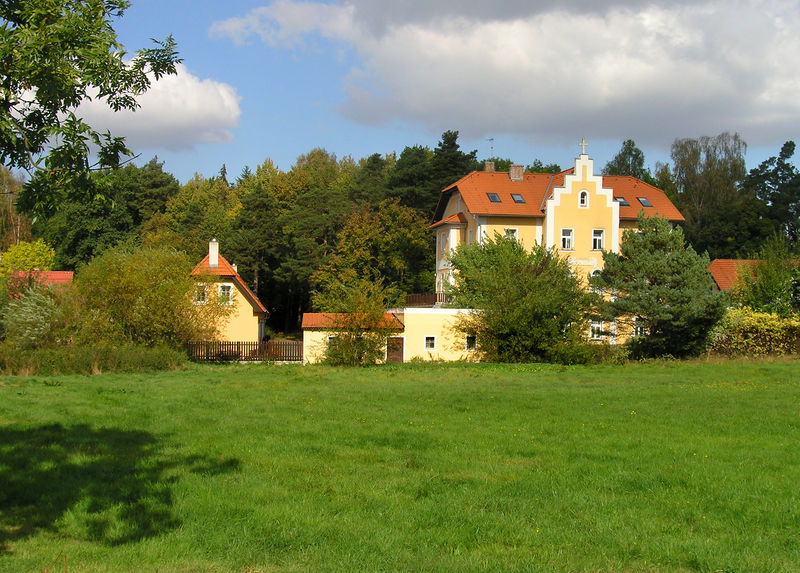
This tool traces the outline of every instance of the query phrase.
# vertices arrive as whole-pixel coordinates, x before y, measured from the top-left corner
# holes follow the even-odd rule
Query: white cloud
[[[624,1],[590,2],[583,0],[540,2],[532,9],[528,0],[511,0],[499,8],[491,1],[456,2],[452,0],[404,3],[394,1],[358,0],[336,4],[279,0],[239,18],[216,23],[212,32],[242,41],[255,34],[270,46],[295,47],[315,33],[357,50],[360,66],[343,79],[348,99],[339,111],[353,121],[370,125],[398,120],[424,125],[433,130],[458,129],[467,137],[508,133],[544,140],[574,139],[576,133],[594,138],[617,139],[632,137],[642,144],[667,144],[677,137],[690,137],[729,130],[742,132],[752,144],[792,135],[800,129],[800,60],[795,56],[800,50],[800,9],[793,0],[718,0],[647,3]]]
[[[165,76],[152,84],[149,90],[137,98],[141,107],[134,112],[126,111],[114,112],[102,101],[85,102],[79,107],[78,114],[85,118],[94,128],[103,131],[107,129],[115,136],[124,136],[130,149],[165,149],[173,151],[193,148],[196,144],[211,143],[227,143],[233,140],[231,129],[237,127],[240,114],[239,97],[235,88],[227,84],[208,79],[202,80],[190,73],[184,65],[179,63],[177,75]]]

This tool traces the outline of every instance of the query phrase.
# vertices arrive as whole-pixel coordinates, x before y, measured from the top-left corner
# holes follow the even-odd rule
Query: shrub
[[[794,354],[800,352],[800,319],[796,315],[789,318],[783,318],[776,314],[755,311],[748,308],[730,309],[712,334],[712,342],[708,353],[726,356],[760,356],[772,354]]]
[[[20,297],[12,300],[6,305],[2,319],[7,343],[23,349],[29,349],[41,347],[51,342],[51,323],[57,309],[56,302],[45,289],[38,288],[30,288]]]
[[[165,346],[146,347],[135,345],[109,346],[105,345],[89,346],[53,346],[35,349],[23,349],[7,344],[0,344],[0,373],[7,375],[60,375],[77,374],[88,375],[106,372],[142,372],[183,368],[188,360],[185,353]]]

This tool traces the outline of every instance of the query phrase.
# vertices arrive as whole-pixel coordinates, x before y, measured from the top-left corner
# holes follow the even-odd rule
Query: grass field
[[[610,367],[563,367],[546,365],[430,364],[357,369],[287,366],[193,367],[185,372],[84,377],[0,378],[0,571],[145,571],[514,571],[800,571],[800,361],[775,362],[657,363]]]

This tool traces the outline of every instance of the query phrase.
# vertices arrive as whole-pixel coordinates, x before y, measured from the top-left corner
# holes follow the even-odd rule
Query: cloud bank
[[[125,136],[127,145],[135,151],[141,148],[177,151],[191,149],[199,144],[212,143],[228,143],[233,140],[232,129],[238,125],[240,113],[238,93],[232,86],[209,79],[202,80],[190,73],[184,65],[178,64],[178,75],[166,76],[153,83],[148,91],[137,98],[141,107],[134,112],[126,111],[114,112],[102,101],[85,102],[78,108],[78,114],[85,118],[94,128],[103,131],[107,129],[115,136]]]
[[[691,137],[728,130],[742,132],[751,144],[772,141],[800,130],[800,60],[795,56],[800,50],[800,7],[794,0],[723,0],[659,2],[570,0],[511,0],[502,3],[448,0],[400,3],[393,0],[357,0],[335,3],[277,0],[242,16],[214,23],[210,34],[244,44],[257,39],[273,48],[295,49],[317,35],[357,52],[359,63],[342,81],[348,99],[338,111],[354,122],[373,126],[397,120],[438,130],[458,128],[466,138],[505,133],[546,141],[573,140],[576,133],[588,137],[617,140],[632,137],[641,144],[667,145],[676,137]]]

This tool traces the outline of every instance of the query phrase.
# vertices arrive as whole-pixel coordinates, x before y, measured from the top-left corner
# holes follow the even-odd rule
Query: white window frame
[[[233,283],[218,283],[217,287],[217,291],[219,304],[226,305],[234,305],[234,300],[235,288]],[[223,296],[223,289],[229,289],[229,296]]]
[[[510,238],[518,242],[519,238],[518,228],[514,228],[508,227],[510,228],[504,228],[504,234],[506,238]]]
[[[206,305],[208,302],[208,285],[200,283],[195,285],[195,289],[194,293],[193,302],[196,305]],[[202,292],[202,296],[197,296],[201,294]]]
[[[590,323],[589,339],[593,341],[597,341],[602,340],[603,336],[603,321],[593,320]]]
[[[634,322],[632,336],[635,337],[648,336],[648,330],[645,320],[641,317],[634,317]]]
[[[435,352],[436,350],[436,336],[434,335],[425,335],[424,337],[423,344],[424,350],[427,352]],[[428,339],[432,339],[432,346],[430,349],[428,346]]]
[[[592,234],[592,250],[603,250],[605,247],[605,229],[593,229]]]
[[[561,250],[574,250],[574,228],[561,228]],[[565,232],[567,233],[565,236]]]
[[[584,209],[589,207],[589,194],[587,190],[580,190],[578,197],[578,207]]]
[[[444,255],[446,251],[446,234],[445,232],[441,232],[437,235],[439,236],[440,249],[440,255]]]

